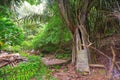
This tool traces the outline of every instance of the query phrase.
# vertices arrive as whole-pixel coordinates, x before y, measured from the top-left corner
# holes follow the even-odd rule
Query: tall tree
[[[72,57],[72,63],[75,64],[76,64],[77,69],[82,72],[85,71],[85,72],[89,72],[88,57],[89,53],[89,49],[86,47],[82,45],[88,45],[89,43],[89,36],[86,30],[86,18],[89,11],[93,2],[94,1],[88,0],[58,0],[58,3],[59,9],[61,13],[62,17],[66,23],[67,25],[67,26],[71,32],[73,37],[73,42]]]
[[[88,72],[88,74],[90,70],[89,69],[89,63],[91,62],[89,48],[85,46],[90,44],[88,32],[88,30],[91,28],[87,26],[87,22],[88,16],[90,12],[91,8],[95,7],[95,8],[98,12],[102,12],[103,14],[103,10],[106,11],[110,11],[110,10],[114,5],[115,1],[111,0],[57,0],[60,13],[61,13],[61,15],[67,26],[71,32],[73,41],[72,58],[72,63],[76,65],[77,70],[81,71],[82,72]],[[102,16],[101,21],[106,21],[104,20],[106,16],[103,15],[105,14],[99,16]],[[105,29],[104,27],[103,29]]]

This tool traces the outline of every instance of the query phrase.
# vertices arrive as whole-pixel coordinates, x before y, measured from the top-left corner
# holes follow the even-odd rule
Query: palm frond
[[[13,10],[18,18],[18,20],[23,20],[25,22],[29,21],[33,22],[31,21],[36,21],[36,20],[40,21],[41,17],[43,17],[42,13],[43,14],[44,13],[45,5],[47,3],[43,2],[42,4],[36,5],[32,5],[26,1],[22,2],[21,0],[21,2],[13,3],[14,7],[12,10]]]

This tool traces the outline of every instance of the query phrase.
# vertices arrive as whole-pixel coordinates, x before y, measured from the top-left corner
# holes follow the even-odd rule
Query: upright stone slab
[[[89,69],[88,58],[88,54],[86,49],[83,49],[85,50],[81,50],[78,54],[77,52],[77,61],[76,66],[78,71],[83,72],[88,72],[88,74],[90,70]]]

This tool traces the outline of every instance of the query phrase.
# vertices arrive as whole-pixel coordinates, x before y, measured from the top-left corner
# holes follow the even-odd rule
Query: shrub
[[[16,25],[12,23],[14,22],[10,21],[10,19],[2,17],[0,19],[0,40],[5,44],[14,45],[21,44],[21,43],[24,39],[24,35],[22,31],[19,27],[15,26]]]
[[[66,28],[64,24],[59,16],[53,16],[46,26],[45,26],[44,30],[43,30],[38,34],[37,35],[33,40],[33,45],[34,49],[39,49],[39,48],[44,51],[52,52],[52,49],[54,51],[59,48],[60,44],[63,43],[67,42],[71,39],[71,35],[67,28]]]
[[[24,50],[28,50],[32,49],[31,45],[32,45],[31,41],[32,42],[31,40],[26,41],[26,40],[22,42],[21,45],[22,49]]]

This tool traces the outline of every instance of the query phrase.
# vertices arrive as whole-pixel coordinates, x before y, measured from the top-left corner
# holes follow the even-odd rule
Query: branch
[[[89,64],[90,67],[100,68],[104,68],[105,70],[105,66],[100,64]]]
[[[102,55],[106,57],[108,59],[112,59],[110,57],[105,54],[101,51],[90,45],[92,45],[92,43],[88,45],[86,45],[80,44],[83,46],[91,48],[98,52]]]
[[[117,61],[115,64],[118,70],[120,71],[120,65],[119,67],[120,62]]]

